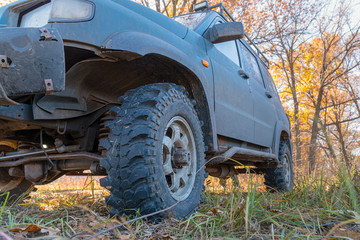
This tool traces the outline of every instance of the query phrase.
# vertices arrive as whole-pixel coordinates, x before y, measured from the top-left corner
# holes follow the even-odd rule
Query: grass
[[[342,170],[330,177],[325,177],[323,173],[311,178],[301,177],[297,179],[294,191],[287,193],[270,193],[265,191],[262,176],[244,175],[234,180],[223,181],[213,178],[208,178],[206,182],[205,202],[200,206],[200,210],[185,221],[181,221],[170,218],[160,223],[150,223],[143,219],[126,224],[122,227],[100,235],[94,239],[360,239],[360,216],[359,207],[360,183],[354,175]],[[0,214],[0,232],[15,239],[25,239],[32,237],[39,239],[86,239],[100,231],[105,230],[134,218],[110,218],[103,197],[109,193],[98,186],[98,179],[65,178],[48,186],[40,187],[38,191],[32,194],[32,198],[19,205],[4,207]],[[15,232],[8,231],[17,228],[24,229],[31,224],[41,227],[41,233]]]

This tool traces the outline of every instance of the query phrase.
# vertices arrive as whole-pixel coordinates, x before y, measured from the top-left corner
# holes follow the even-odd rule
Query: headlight
[[[95,9],[95,5],[91,2],[87,0],[53,0],[39,6],[26,11],[21,14],[21,18],[20,27],[41,27],[45,25],[49,22],[78,22],[91,20],[93,17]]]

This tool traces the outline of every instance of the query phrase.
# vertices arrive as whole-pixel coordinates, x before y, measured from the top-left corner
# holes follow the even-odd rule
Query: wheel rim
[[[291,170],[290,168],[289,159],[287,155],[285,155],[284,160],[285,160],[283,164],[284,173],[285,187],[290,187],[291,179]]]
[[[193,188],[196,176],[197,162],[196,149],[194,137],[190,126],[184,118],[179,116],[175,116],[170,120],[165,129],[162,145],[163,153],[163,163],[162,167],[171,196],[176,200],[181,201],[187,198],[190,194]]]

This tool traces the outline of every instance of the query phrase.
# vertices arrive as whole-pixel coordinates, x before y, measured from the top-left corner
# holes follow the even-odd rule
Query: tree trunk
[[[302,159],[301,152],[301,146],[300,125],[300,119],[299,114],[300,114],[298,97],[297,96],[296,86],[297,80],[295,76],[294,65],[292,53],[289,57],[288,55],[288,60],[290,67],[290,78],[291,84],[289,84],[291,87],[291,91],[292,97],[294,104],[294,121],[295,127],[294,125],[295,131],[295,160],[294,162],[296,166],[300,166],[301,164],[301,157]],[[293,53],[293,51],[290,52]]]
[[[341,126],[337,118],[336,121],[337,121],[335,125],[338,133],[339,135],[339,140],[341,148],[341,150],[343,157],[344,160],[348,171],[351,169],[351,164],[348,155],[346,151],[345,141],[344,140],[342,131]],[[339,116],[335,116],[337,117],[338,117]]]
[[[325,124],[320,121],[319,122],[321,126],[321,129],[324,135],[326,143],[327,143],[330,153],[330,156],[334,159],[338,158],[337,157],[332,143],[331,144],[331,139],[325,126]]]
[[[156,0],[155,2],[156,6],[156,10],[157,12],[161,12],[160,5],[160,0]]]
[[[311,132],[311,137],[310,141],[308,157],[309,165],[309,173],[310,175],[315,168],[316,160],[316,151],[317,147],[316,144],[318,136],[319,128],[318,126],[321,109],[321,104],[323,96],[323,92],[324,90],[322,85],[320,88],[315,106],[315,110]]]
[[[294,109],[294,121],[295,127],[294,125],[295,131],[295,161],[294,161],[297,166],[300,166],[301,164],[301,148],[302,142],[301,144],[300,127],[299,108],[299,104],[296,93],[294,95],[293,93]]]

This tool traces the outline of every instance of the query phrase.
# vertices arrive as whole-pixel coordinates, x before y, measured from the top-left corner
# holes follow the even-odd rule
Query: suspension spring
[[[18,150],[25,150],[30,149],[34,149],[37,147],[33,144],[28,142],[19,141],[18,144]]]
[[[107,122],[115,119],[115,116],[110,112],[106,112],[100,119],[99,126],[99,130],[98,139],[99,143],[101,140],[109,138],[110,130],[106,125],[105,127],[106,123]],[[106,149],[100,146],[99,145],[98,150],[100,152],[103,157],[106,153]]]

